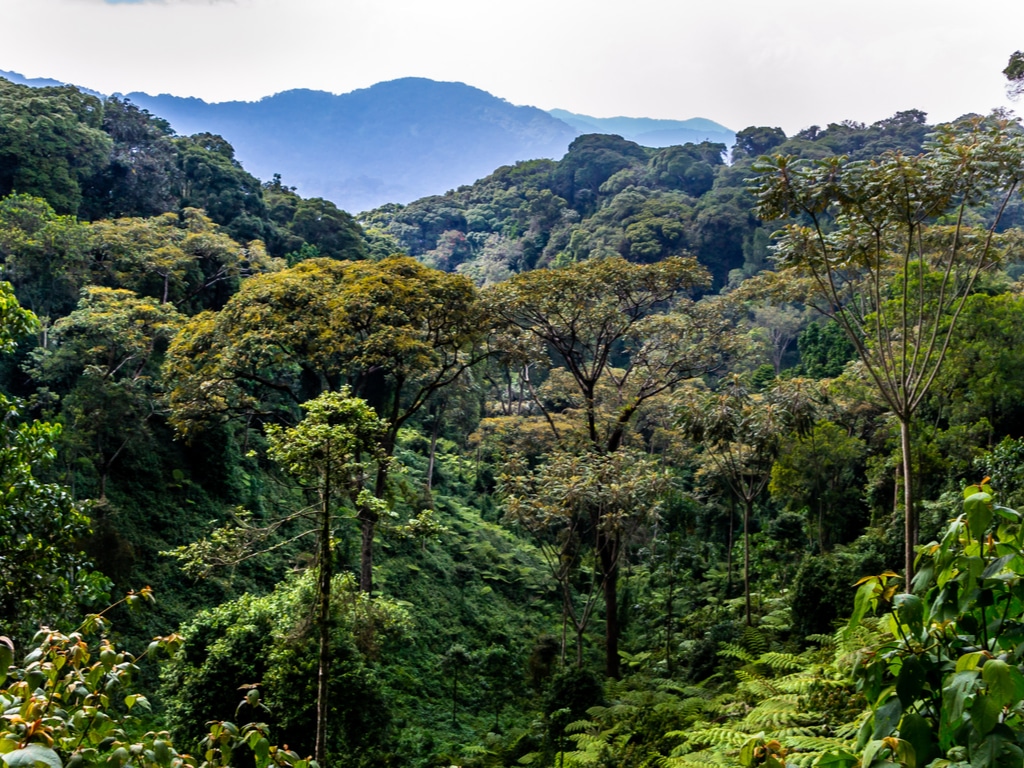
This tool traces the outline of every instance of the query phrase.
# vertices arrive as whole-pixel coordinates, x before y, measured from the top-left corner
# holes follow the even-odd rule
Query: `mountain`
[[[0,77],[20,85],[25,85],[31,87],[58,87],[69,84],[57,80],[46,78],[28,78],[21,74],[16,72],[0,70]],[[105,96],[98,92],[78,85],[74,86],[81,91],[100,98]]]
[[[287,91],[252,102],[238,101],[211,103],[195,98],[132,92],[124,98],[168,121],[178,134],[218,133],[234,146],[235,156],[253,175],[267,182],[280,173],[283,184],[295,187],[304,197],[323,197],[350,211],[368,210],[387,203],[404,203],[466,185],[487,176],[496,168],[525,160],[563,157],[574,137],[586,133],[616,134],[649,148],[709,141],[733,145],[735,133],[715,122],[698,118],[684,121],[626,117],[596,118],[560,110],[547,112],[530,106],[517,106],[477,88],[460,83],[405,77],[341,95],[302,89]],[[62,86],[56,79],[27,78],[17,73],[0,71],[0,77],[32,87]],[[96,91],[80,89],[100,97]]]
[[[131,93],[126,96],[134,103],[168,120],[179,134],[218,133],[231,142],[245,168],[266,181],[279,172],[285,184],[297,187],[302,195],[328,198],[346,210],[361,211],[389,202],[405,202],[470,183],[491,173],[496,167],[527,159],[561,157],[578,131],[540,109],[514,105],[466,84],[407,77],[341,95],[311,90],[291,90],[253,102],[207,103],[199,99]]]
[[[705,141],[727,144],[730,148],[735,141],[735,132],[724,126],[708,119],[698,118],[678,120],[624,117],[598,118],[553,108],[548,113],[575,128],[581,133],[616,134],[643,146],[658,148],[689,143],[698,144]]]

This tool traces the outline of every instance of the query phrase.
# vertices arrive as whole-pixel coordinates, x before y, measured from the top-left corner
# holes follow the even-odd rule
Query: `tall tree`
[[[203,312],[187,324],[171,345],[166,372],[172,384],[170,399],[173,423],[184,436],[200,428],[207,418],[241,417],[247,423],[293,423],[298,405],[320,393],[349,385],[355,395],[365,398],[389,425],[381,437],[384,454],[393,455],[399,430],[441,390],[453,383],[486,354],[478,344],[485,332],[475,290],[467,278],[431,270],[409,258],[395,257],[376,262],[342,262],[330,259],[310,259],[282,272],[250,278],[219,313]],[[372,591],[373,542],[378,516],[369,504],[358,511],[362,530],[360,586],[364,591]],[[373,481],[374,495],[382,499],[387,491],[388,464],[380,463]]]
[[[38,89],[14,84],[0,77],[0,198],[15,192],[42,197],[61,214],[76,215],[82,199],[81,183],[108,164],[112,141],[102,130],[103,103],[97,97],[86,94],[71,86]]]
[[[163,408],[159,363],[170,339],[185,319],[169,305],[137,296],[129,290],[94,287],[86,288],[76,310],[55,323],[50,333],[48,346],[35,351],[32,375],[61,396],[61,420],[68,429],[63,442],[67,464],[90,464],[98,479],[97,498],[102,501],[106,500],[107,481],[116,463],[131,443],[145,442],[150,436],[150,422]]]
[[[728,348],[728,324],[712,305],[682,299],[688,290],[706,281],[706,272],[691,258],[673,257],[651,265],[633,265],[620,258],[597,259],[554,270],[539,270],[523,273],[487,291],[488,307],[507,329],[506,339],[520,336],[531,342],[539,341],[552,351],[553,363],[581,401],[579,431],[562,434],[549,414],[549,424],[563,448],[575,448],[600,455],[613,453],[622,447],[636,414],[646,403],[686,380],[721,366]],[[621,553],[620,531],[604,521],[601,505],[588,506],[589,526],[604,595],[606,626],[606,673],[613,678],[619,674],[617,587]]]
[[[20,637],[30,637],[40,622],[53,622],[65,618],[80,598],[104,588],[105,579],[90,570],[77,542],[89,533],[89,520],[85,506],[73,500],[66,488],[40,480],[39,475],[56,457],[55,445],[61,434],[60,425],[22,419],[23,403],[0,393],[0,532],[0,604],[6,628]],[[0,283],[0,352],[11,352],[18,338],[30,334],[39,327],[35,316],[19,306],[9,283]]]
[[[681,426],[685,434],[701,446],[706,472],[727,485],[743,509],[745,621],[751,625],[750,538],[751,526],[755,505],[767,486],[784,437],[795,429],[806,430],[810,426],[813,407],[810,390],[799,380],[782,381],[763,395],[749,392],[741,377],[732,374],[718,391],[691,390],[684,394],[679,412]]]
[[[376,464],[387,464],[387,457],[382,453],[380,436],[388,427],[364,401],[339,392],[323,394],[303,406],[308,415],[292,429],[269,424],[267,431],[269,456],[307,487],[315,490],[318,502],[313,518],[317,539],[316,559],[318,594],[317,618],[319,637],[316,746],[315,755],[317,761],[324,765],[329,706],[331,585],[333,570],[333,545],[339,510],[344,504],[349,510],[366,507],[365,475]],[[373,505],[378,514],[381,509],[379,503]]]
[[[949,348],[961,312],[981,273],[999,260],[1002,240],[999,234],[1000,218],[1024,176],[1024,144],[1015,124],[999,118],[976,118],[940,128],[924,154],[911,157],[893,151],[872,162],[849,162],[843,156],[812,162],[781,155],[762,159],[755,165],[759,215],[766,219],[794,217],[781,231],[776,256],[780,271],[776,281],[801,288],[801,299],[840,324],[854,345],[866,372],[900,424],[904,487],[905,574],[909,591],[913,572],[916,537],[910,431],[913,416],[932,385]]]
[[[297,481],[312,503],[298,510],[256,526],[246,513],[206,538],[172,552],[182,562],[184,571],[195,576],[206,576],[215,568],[235,565],[291,543],[312,537],[317,589],[315,610],[318,646],[315,758],[323,765],[329,727],[330,702],[332,586],[335,547],[341,519],[351,518],[359,507],[371,504],[380,512],[386,507],[380,500],[368,498],[367,479],[377,464],[390,461],[380,448],[387,426],[364,400],[352,397],[346,388],[338,392],[325,392],[302,405],[306,416],[292,428],[275,424],[267,425],[267,455]],[[283,542],[274,536],[284,529],[291,535]]]

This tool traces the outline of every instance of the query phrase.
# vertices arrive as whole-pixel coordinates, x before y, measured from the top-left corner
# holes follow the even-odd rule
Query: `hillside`
[[[615,135],[581,134],[562,157],[505,164],[469,186],[351,216],[321,198],[303,198],[278,177],[261,184],[220,135],[182,136],[138,105],[53,84],[35,89],[0,79],[0,624],[0,751],[7,766],[258,768],[565,768],[1008,768],[1020,765],[1024,716],[1024,516],[1011,510],[1024,500],[1024,316],[1020,124],[998,115],[933,126],[915,109],[869,125],[846,121],[789,135],[768,125],[739,130],[731,153],[718,141],[652,149]],[[914,387],[911,411],[897,398]]]
[[[482,178],[496,167],[526,159],[560,157],[577,131],[537,108],[516,106],[478,89],[459,83],[442,83],[420,78],[405,78],[340,95],[308,90],[292,90],[253,102],[206,103],[202,100],[128,93],[129,100],[167,119],[179,134],[212,132],[229,139],[247,170],[264,180],[279,172],[287,184],[296,186],[301,194],[327,198],[346,210],[365,210],[387,202],[405,202]]]

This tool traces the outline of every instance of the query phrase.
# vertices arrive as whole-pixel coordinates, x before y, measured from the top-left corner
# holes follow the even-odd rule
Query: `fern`
[[[734,658],[747,664],[755,663],[756,657],[739,645],[731,643],[725,643],[718,649],[718,656],[728,658]]]

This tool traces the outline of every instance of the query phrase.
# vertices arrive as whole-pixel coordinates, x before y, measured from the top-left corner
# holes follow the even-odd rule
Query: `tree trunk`
[[[325,485],[320,536],[319,567],[319,645],[318,668],[317,710],[315,758],[319,764],[324,765],[328,706],[328,689],[330,666],[330,634],[329,630],[332,565],[330,514],[329,510],[330,498],[329,479]]]
[[[432,478],[435,464],[436,446],[440,428],[441,416],[444,410],[444,406],[440,406],[435,416],[431,436],[427,474],[427,479],[426,488],[428,495],[432,492]]]
[[[744,582],[745,604],[745,617],[746,625],[750,627],[752,623],[751,616],[750,562],[750,522],[753,504],[751,500],[745,500],[744,507]]]
[[[728,547],[727,552],[727,581],[725,598],[728,599],[731,593],[732,585],[732,561],[734,541],[735,500],[731,496],[729,511]]]
[[[669,561],[668,565],[669,577],[668,590],[666,602],[666,635],[665,644],[666,666],[669,677],[673,674],[673,663],[672,644],[674,632],[674,600],[675,570],[674,566],[675,556],[675,550],[670,533],[669,556]]]
[[[615,679],[620,677],[618,646],[620,630],[618,619],[617,598],[618,564],[616,554],[617,542],[606,540],[601,550],[601,564],[603,575],[603,586],[606,611],[606,676]]]
[[[368,594],[373,591],[373,541],[375,532],[376,514],[366,510],[361,510],[358,516],[360,522],[361,532],[360,565],[360,591]]]
[[[905,558],[905,592],[910,593],[914,569],[916,534],[912,487],[912,481],[913,477],[909,420],[900,419],[901,448],[903,464],[904,508]]]

